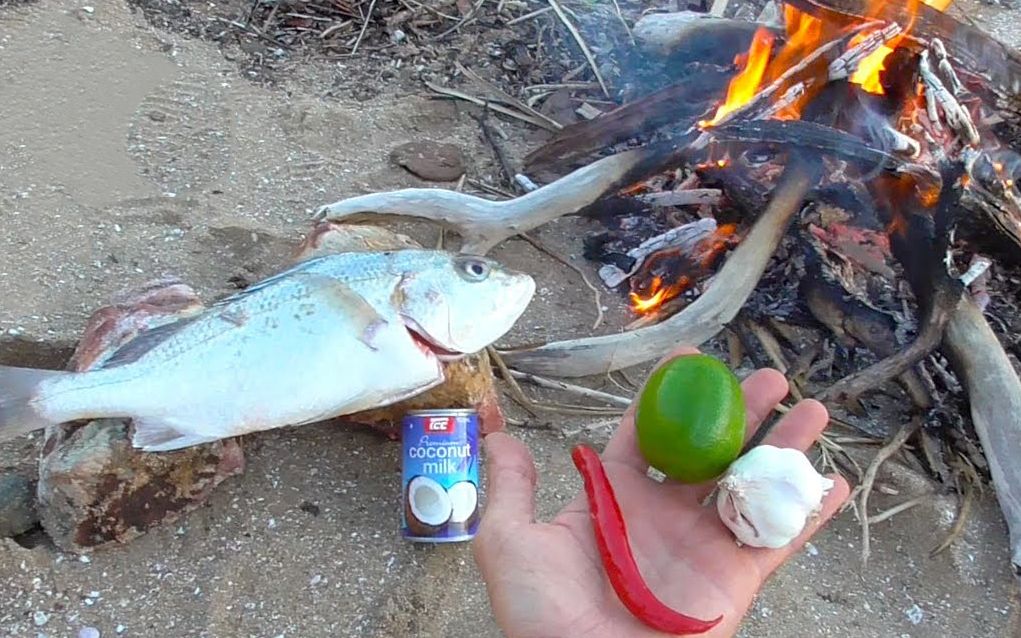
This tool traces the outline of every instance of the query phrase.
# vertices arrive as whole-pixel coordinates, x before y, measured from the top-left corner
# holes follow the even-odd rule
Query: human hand
[[[624,607],[608,581],[596,545],[586,497],[581,492],[549,523],[536,522],[534,496],[537,475],[531,454],[523,443],[502,432],[486,436],[488,503],[473,544],[474,555],[485,581],[496,621],[509,638],[610,637],[641,637],[664,636],[638,620]],[[720,521],[714,505],[700,505],[713,488],[712,482],[693,486],[667,481],[661,484],[647,477],[647,463],[638,451],[632,404],[601,456],[623,513],[634,555],[646,583],[655,595],[669,607],[695,618],[710,620],[722,614],[724,620],[704,636],[733,636],[756,594],[770,574],[804,545],[849,496],[849,486],[841,476],[831,476],[836,483],[825,499],[820,517],[810,521],[801,535],[786,547],[773,550],[738,546],[731,532]],[[807,450],[826,426],[829,417],[823,404],[807,399],[797,404],[766,437],[764,444]],[[757,370],[742,383],[747,412],[748,438],[789,391],[786,379],[776,369]],[[680,355],[698,352],[691,348],[677,349],[659,364]]]

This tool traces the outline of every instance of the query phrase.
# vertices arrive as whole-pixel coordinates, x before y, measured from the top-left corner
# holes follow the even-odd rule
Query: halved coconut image
[[[453,505],[450,497],[445,489],[436,481],[426,476],[417,476],[409,481],[405,496],[405,518],[408,529],[415,536],[432,536],[439,532],[449,521],[453,512]]]
[[[478,502],[478,488],[472,481],[465,480],[454,484],[447,490],[452,506],[452,512],[449,523],[450,534],[467,533],[476,521],[479,513]]]

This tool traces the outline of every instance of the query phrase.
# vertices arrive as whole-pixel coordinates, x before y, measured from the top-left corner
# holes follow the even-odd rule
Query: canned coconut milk
[[[402,498],[402,536],[409,540],[432,543],[466,541],[475,537],[479,516],[479,444],[478,413],[469,409],[445,410],[428,410],[409,412],[402,420]]]

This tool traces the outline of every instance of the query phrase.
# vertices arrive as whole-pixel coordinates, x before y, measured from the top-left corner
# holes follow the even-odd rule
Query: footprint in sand
[[[128,132],[128,152],[139,167],[141,173],[157,184],[162,190],[180,194],[196,190],[223,176],[230,169],[230,148],[231,122],[226,93],[227,89],[220,87],[216,78],[184,77],[160,87],[143,100],[133,117]]]

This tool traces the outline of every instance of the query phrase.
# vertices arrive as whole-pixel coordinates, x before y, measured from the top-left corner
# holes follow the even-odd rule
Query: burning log
[[[543,375],[578,377],[604,373],[644,363],[659,357],[679,342],[697,346],[716,334],[736,315],[759,280],[793,216],[801,207],[804,197],[817,177],[819,170],[818,165],[798,159],[789,163],[773,194],[770,204],[757,220],[717,274],[712,286],[683,311],[658,324],[622,333],[564,341],[536,347],[501,351],[504,360],[517,369]]]
[[[955,97],[947,88],[933,70],[929,61],[929,50],[921,52],[919,63],[919,71],[925,87],[927,110],[930,120],[935,126],[939,126],[939,116],[941,112],[947,124],[969,144],[976,145],[980,142],[979,134],[971,117],[967,110],[963,108]]]
[[[548,142],[525,157],[524,164],[528,171],[533,172],[546,167],[560,166],[586,155],[626,141],[640,135],[649,133],[663,126],[675,123],[684,128],[691,126],[702,116],[733,76],[733,72],[723,69],[703,69],[680,81],[660,89],[640,99],[621,106],[592,120],[584,120],[556,132]]]
[[[713,137],[720,142],[734,142],[755,143],[768,142],[790,147],[812,149],[828,155],[842,158],[865,167],[914,176],[926,186],[939,188],[939,173],[928,166],[911,162],[865,143],[862,139],[838,129],[803,120],[752,120],[722,126],[713,129]]]
[[[717,229],[716,219],[706,218],[670,230],[647,240],[628,252],[626,256],[633,260],[633,264],[627,272],[612,264],[604,265],[599,271],[600,277],[608,287],[614,288],[622,283],[638,271],[645,262],[646,258],[659,251],[670,249],[675,249],[685,252],[690,252],[696,244]]]
[[[920,51],[926,47],[925,43],[935,39],[941,40],[948,45],[948,53],[971,74],[987,81],[989,89],[1002,98],[1009,99],[1021,92],[1021,55],[976,27],[959,21],[938,9],[923,3],[911,3],[910,10],[907,5],[893,2],[876,2],[869,5],[868,10],[871,18],[904,25],[912,24],[912,35],[907,36],[901,46],[911,45]],[[813,0],[787,0],[787,3],[806,13],[831,23],[848,26],[860,24],[865,18]]]

